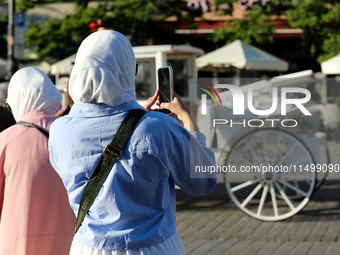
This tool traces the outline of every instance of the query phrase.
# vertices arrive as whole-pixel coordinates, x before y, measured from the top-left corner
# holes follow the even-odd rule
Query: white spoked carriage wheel
[[[300,139],[288,132],[277,129],[261,129],[249,133],[238,140],[231,149],[226,160],[226,165],[229,169],[225,176],[225,184],[230,197],[237,207],[250,216],[263,221],[276,221],[285,219],[294,215],[302,209],[308,202],[313,192],[315,183],[316,173],[312,171],[310,166],[315,164],[312,154]]]

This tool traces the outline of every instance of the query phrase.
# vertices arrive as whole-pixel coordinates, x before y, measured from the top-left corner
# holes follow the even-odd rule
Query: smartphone
[[[172,67],[168,66],[157,69],[159,70],[158,71],[158,86],[160,99],[160,103],[167,102],[171,102],[173,98],[174,94],[173,77],[173,71]],[[171,114],[171,111],[166,109],[160,109],[160,111],[166,114]]]

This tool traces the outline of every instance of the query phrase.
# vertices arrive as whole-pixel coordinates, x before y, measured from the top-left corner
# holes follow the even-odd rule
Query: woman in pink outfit
[[[75,223],[75,216],[69,205],[66,191],[60,178],[49,163],[48,138],[37,129],[17,124],[8,128],[0,133],[0,254],[37,255],[41,254],[56,255],[69,254]],[[61,102],[62,97],[51,81],[43,72],[36,68],[31,67],[22,69],[16,72],[11,79],[8,90],[7,103],[16,121],[24,121],[32,123],[48,131],[51,124],[56,118],[55,114]]]

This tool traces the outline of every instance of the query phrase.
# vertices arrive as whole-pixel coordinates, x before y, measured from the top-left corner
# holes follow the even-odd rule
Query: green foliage
[[[248,44],[250,44],[254,41],[260,44],[265,44],[273,42],[274,24],[270,22],[266,22],[266,20],[262,13],[262,8],[261,7],[254,9],[251,13],[247,13],[243,19],[236,19],[230,22],[226,22],[223,27],[216,29],[213,35],[212,40],[215,42],[221,41],[225,41],[226,44],[232,42],[237,39],[239,39]]]
[[[82,40],[89,35],[90,31],[89,24],[100,19],[112,23],[114,29],[122,33],[127,36],[133,45],[145,45],[148,41],[152,40],[154,44],[171,43],[174,39],[173,29],[164,29],[164,20],[169,17],[176,17],[178,21],[173,23],[175,25],[181,22],[188,22],[193,27],[195,27],[194,18],[203,14],[200,10],[192,12],[187,9],[186,2],[179,0],[166,1],[152,0],[123,0],[107,1],[94,8],[87,7],[87,1],[77,0],[76,14],[68,16],[63,20],[49,19],[44,23],[31,24],[26,35],[26,47],[30,47],[34,48],[39,57],[42,58],[47,55],[53,55],[62,58],[74,53]]]
[[[17,0],[16,3],[16,11],[19,12],[24,12],[31,8],[35,8],[33,7],[37,4],[46,3],[51,3],[62,2],[62,0],[33,0],[35,1],[29,0]]]
[[[64,0],[17,0],[16,3],[16,11],[20,12],[24,12],[31,8],[34,8],[36,4],[51,3],[68,2],[70,1]],[[81,6],[83,8],[87,8],[89,1],[90,0],[76,0],[74,1],[77,6]],[[0,2],[4,2],[6,0],[0,0]]]
[[[30,24],[29,29],[25,36],[26,47],[34,47],[37,54],[40,58],[42,58],[47,55],[53,55],[56,57],[63,58],[75,52],[83,39],[90,34],[88,25],[92,22],[104,16],[105,11],[103,6],[99,6],[98,8],[89,8],[85,9],[81,8],[77,8],[76,14],[67,16],[64,20],[54,19],[47,19],[45,23],[40,23]]]
[[[130,40],[133,45],[143,44],[147,38],[151,36],[156,31],[159,26],[159,20],[153,20],[151,17],[156,14],[158,8],[155,1],[142,0],[138,1],[130,0],[118,0],[114,2],[112,9],[112,14],[108,18],[113,21],[114,29],[126,35]]]
[[[227,8],[219,14],[217,15],[232,15],[233,9],[233,2],[235,2],[235,0],[215,0],[212,2],[212,6],[216,8],[217,8],[222,5],[227,4],[228,8]]]
[[[331,21],[339,21],[339,6],[336,4],[331,7],[327,5],[329,1],[317,0],[308,0],[306,1],[299,1],[297,5],[293,8],[286,12],[286,15],[292,28],[299,28],[303,30],[303,38],[302,45],[306,52],[312,48],[312,55],[317,56],[327,53],[326,46],[324,45],[325,41],[329,39],[335,35],[339,31],[332,25]],[[320,58],[321,60],[324,56]]]
[[[223,27],[216,29],[210,39],[216,43],[221,41],[227,44],[237,39],[244,41],[246,43],[250,44],[255,42],[259,44],[266,44],[273,43],[274,25],[272,18],[275,15],[280,15],[283,8],[284,10],[286,6],[285,6],[274,0],[275,1],[268,2],[264,7],[260,4],[257,5],[250,10],[245,13],[242,19],[235,19],[232,21],[226,21]],[[228,3],[229,7],[225,13],[231,15],[233,10],[232,2],[237,2],[237,0],[215,0],[215,4]]]
[[[340,34],[332,34],[328,36],[328,38],[323,41],[322,48],[323,54],[320,55],[317,60],[320,63],[337,55],[340,54]]]
[[[16,2],[16,11],[20,12],[24,12],[29,9],[34,7],[35,3],[35,2],[28,0],[21,0]]]
[[[129,37],[132,45],[145,45],[149,39],[152,38],[154,44],[169,43],[173,40],[174,35],[172,29],[165,29],[163,26],[165,19],[169,17],[176,17],[177,21],[172,24],[174,26],[181,22],[186,22],[190,24],[193,29],[195,26],[194,18],[202,15],[201,10],[193,11],[189,11],[184,1],[180,0],[165,1],[151,0],[141,0],[137,1],[133,0],[117,0],[113,2],[112,14],[109,18],[114,22],[114,29],[121,32]]]
[[[339,30],[334,26],[334,22],[340,22],[340,8],[338,1],[314,0],[272,0],[263,6],[260,4],[248,10],[243,19],[238,19],[224,25],[223,27],[216,30],[211,39],[216,42],[221,41],[228,43],[237,39],[241,39],[247,43],[255,42],[263,45],[273,42],[274,26],[274,19],[282,15],[288,20],[287,28],[303,29],[303,36],[301,45],[301,49],[311,55],[311,57],[318,57],[318,63],[340,53],[340,43]],[[223,3],[233,1],[231,0],[215,0],[215,2]]]
[[[1,16],[1,22],[8,22],[8,17],[9,19],[8,15],[8,12],[4,12]]]

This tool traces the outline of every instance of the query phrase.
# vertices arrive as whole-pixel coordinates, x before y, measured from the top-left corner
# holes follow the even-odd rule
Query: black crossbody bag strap
[[[45,130],[40,127],[28,122],[22,121],[20,121],[15,124],[19,124],[27,127],[32,127],[37,129],[48,138],[49,138],[49,133]]]
[[[97,166],[86,187],[83,193],[80,204],[78,212],[76,226],[74,234],[78,231],[85,217],[109,173],[115,163],[120,157],[122,153],[123,148],[127,142],[135,127],[141,118],[147,111],[139,109],[135,109],[129,111],[117,131],[110,144],[108,144],[104,150],[104,154],[103,157]]]

